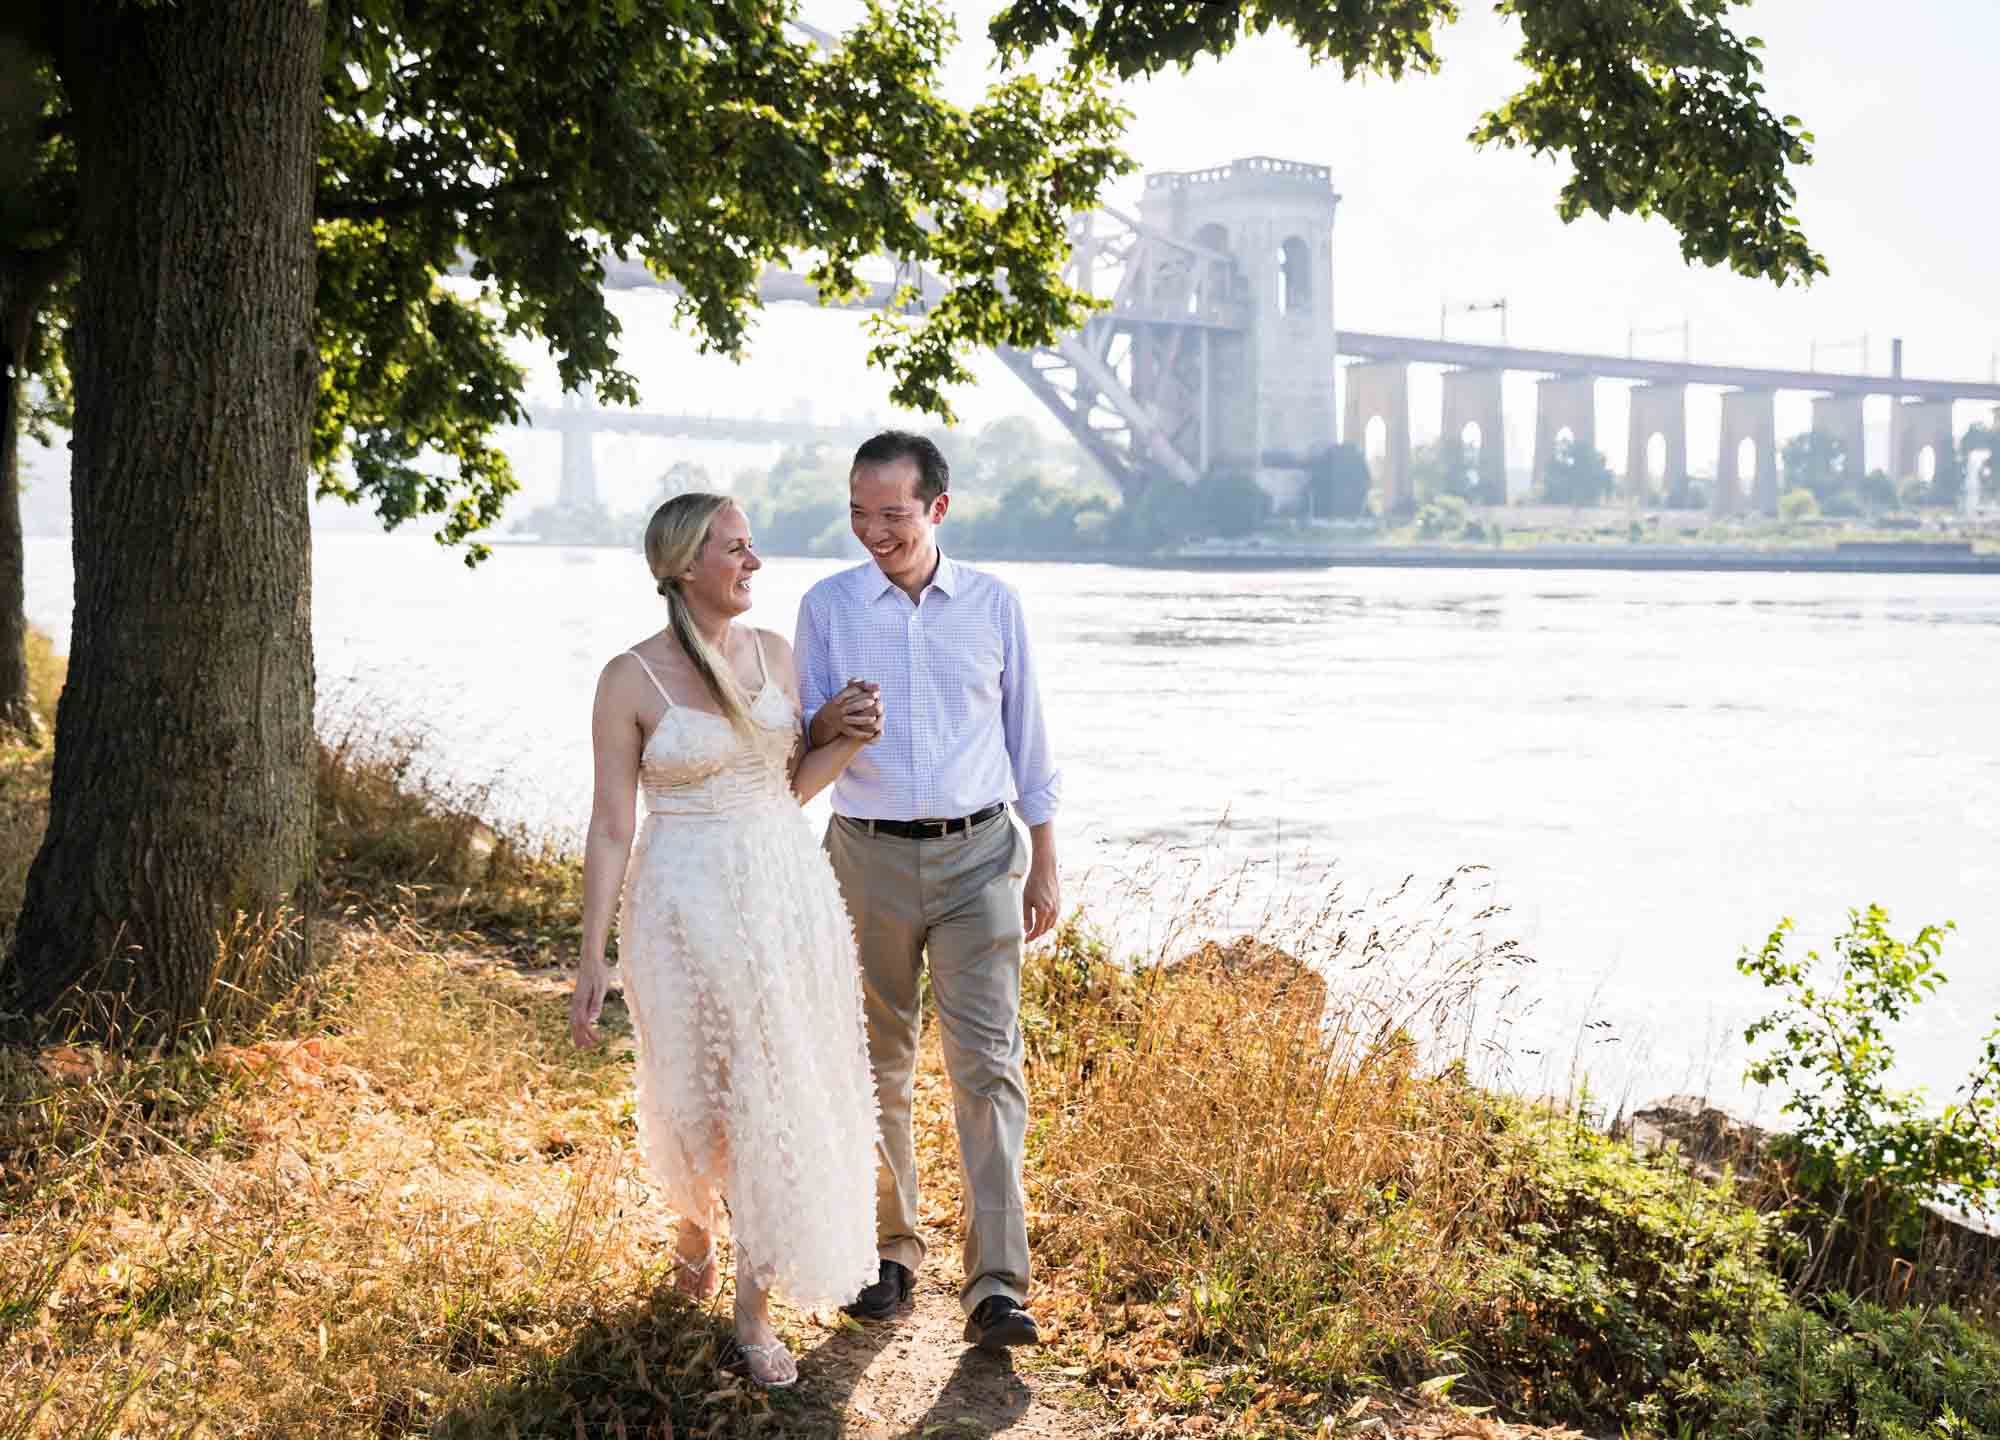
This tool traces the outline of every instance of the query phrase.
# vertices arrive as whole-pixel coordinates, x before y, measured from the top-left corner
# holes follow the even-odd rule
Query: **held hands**
[[[836,738],[872,742],[881,736],[886,720],[878,683],[852,678],[846,686],[828,701],[825,709],[833,714],[837,725]]]
[[[570,1007],[570,1024],[572,1039],[577,1048],[586,1050],[595,1048],[599,1042],[596,1026],[608,991],[609,971],[602,959],[594,961],[584,960],[580,965]]]

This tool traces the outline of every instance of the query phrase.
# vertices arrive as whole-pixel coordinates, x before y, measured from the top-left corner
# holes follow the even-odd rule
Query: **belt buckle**
[[[951,832],[951,821],[947,819],[939,819],[920,822],[926,832],[923,838],[946,838]]]

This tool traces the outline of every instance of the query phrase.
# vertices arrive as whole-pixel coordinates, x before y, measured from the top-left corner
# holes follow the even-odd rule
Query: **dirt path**
[[[962,1336],[963,1319],[954,1288],[935,1263],[920,1272],[912,1312],[891,1322],[864,1324],[827,1317],[826,1326],[797,1337],[802,1377],[794,1403],[776,1407],[785,1434],[803,1437],[836,1436],[851,1440],[975,1440],[1000,1435],[1036,1440],[1077,1440],[1105,1433],[1109,1423],[1092,1415],[1088,1391],[1056,1369],[1045,1353],[1031,1350],[991,1355],[965,1345]]]

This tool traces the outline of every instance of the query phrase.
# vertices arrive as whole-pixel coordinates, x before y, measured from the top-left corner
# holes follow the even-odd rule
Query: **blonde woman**
[[[846,1303],[875,1278],[875,1094],[867,1053],[852,929],[828,863],[798,805],[830,783],[882,726],[874,687],[856,683],[841,691],[839,733],[826,744],[808,748],[800,727],[792,655],[784,639],[742,623],[760,565],[745,516],[726,496],[689,492],[662,504],[647,528],[644,553],[668,607],[668,625],[606,664],[591,717],[596,783],[585,854],[583,947],[570,1015],[575,1044],[591,1048],[608,982],[605,947],[622,886],[619,960],[637,1038],[638,1127],[647,1169],[681,1219],[675,1286],[693,1299],[713,1295],[720,1283],[713,1233],[727,1212],[736,1257],[735,1334],[752,1378],[771,1387],[793,1383],[798,1367],[773,1330],[767,1303],[774,1288],[802,1303]],[[635,794],[643,790],[645,821],[635,831]]]

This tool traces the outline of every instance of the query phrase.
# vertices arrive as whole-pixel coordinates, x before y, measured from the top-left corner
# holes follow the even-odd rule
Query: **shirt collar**
[[[960,568],[940,549],[938,553],[938,562],[928,588],[937,590],[948,598],[955,598],[960,582]],[[897,587],[871,559],[867,565],[864,591],[871,602],[880,600]]]

